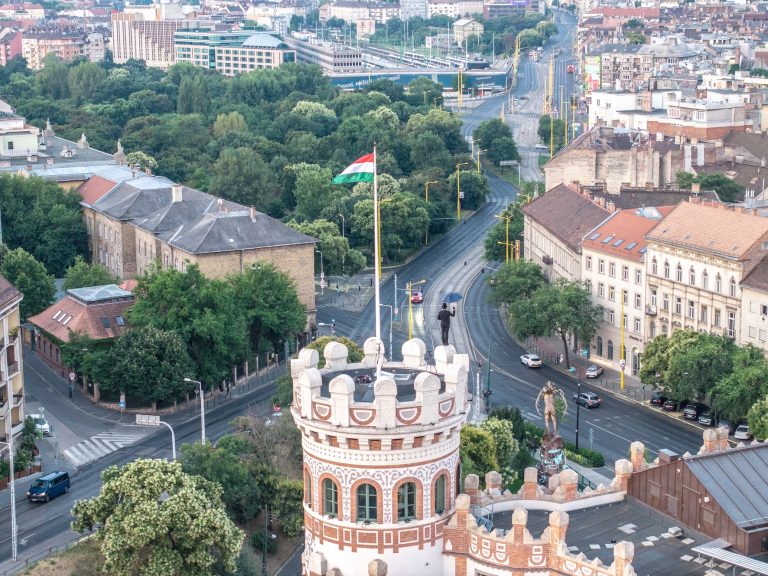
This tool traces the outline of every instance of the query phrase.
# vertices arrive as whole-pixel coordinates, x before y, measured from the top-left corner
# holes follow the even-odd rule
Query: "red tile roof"
[[[20,292],[4,277],[0,275],[0,307],[4,308],[16,300],[20,301],[22,296]]]
[[[673,205],[655,208],[629,209],[621,210],[608,220],[593,230],[582,242],[582,248],[587,248],[592,250],[626,259],[641,261],[644,255],[639,251],[646,247],[645,235],[661,221],[661,217],[666,216],[673,208]]]
[[[113,188],[118,183],[95,174],[84,182],[77,190],[85,203],[92,205]]]
[[[128,327],[125,317],[126,312],[133,304],[133,300],[123,298],[116,301],[109,300],[91,303],[86,303],[68,294],[64,298],[36,316],[29,318],[29,322],[63,342],[68,342],[72,333],[81,333],[95,340],[111,339],[120,336]]]

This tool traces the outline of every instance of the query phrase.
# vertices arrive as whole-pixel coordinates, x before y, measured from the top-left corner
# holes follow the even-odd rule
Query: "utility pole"
[[[429,225],[430,225],[429,218],[429,210],[428,206],[429,202],[429,198],[428,193],[429,185],[432,184],[439,183],[436,181],[426,181],[425,184],[425,202],[427,206],[428,218],[427,226],[425,232],[425,245],[428,245],[428,241]]]
[[[550,60],[548,84],[548,94],[550,109],[549,111],[550,115],[550,160],[554,155],[554,79],[554,52]]]

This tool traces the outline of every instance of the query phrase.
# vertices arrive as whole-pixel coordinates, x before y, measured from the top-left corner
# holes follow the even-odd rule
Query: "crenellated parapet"
[[[490,531],[471,514],[471,499],[467,494],[460,494],[456,501],[456,511],[443,529],[444,554],[455,558],[455,576],[467,576],[475,573],[475,568],[481,569],[482,573],[491,575],[524,574],[565,574],[599,576],[634,576],[635,572],[631,565],[634,555],[633,543],[619,541],[614,548],[614,561],[608,566],[599,559],[590,559],[581,553],[575,554],[569,552],[566,541],[569,519],[567,512],[555,510],[550,513],[548,526],[537,538],[527,529],[528,511],[523,507],[514,508],[510,530],[495,528]]]

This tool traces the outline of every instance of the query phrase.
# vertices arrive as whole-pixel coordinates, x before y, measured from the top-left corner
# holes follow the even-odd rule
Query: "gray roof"
[[[66,293],[84,302],[92,303],[120,298],[133,298],[132,292],[123,289],[114,284],[109,284],[100,286],[88,287],[69,289]]]
[[[748,529],[768,525],[768,444],[764,443],[757,445],[751,445],[743,448],[716,452],[686,459],[687,466],[736,525],[743,529]]]
[[[182,202],[173,202],[169,197],[167,204],[157,211],[146,216],[135,220],[134,224],[143,229],[158,234],[166,232],[174,232],[181,226],[186,225],[198,219],[207,213],[219,209],[218,199],[210,195],[188,187],[182,187]],[[242,210],[243,207],[230,201],[222,200],[220,205],[222,210],[224,209],[233,211]]]
[[[171,187],[174,183],[166,178],[140,175],[137,177],[124,181],[102,197],[93,205],[97,210],[119,220],[129,220],[145,217],[161,209],[171,202]]]
[[[286,47],[286,45],[278,38],[270,34],[262,33],[255,33],[242,43],[242,47],[262,47],[273,48]]]
[[[173,231],[158,234],[159,239],[192,254],[223,252],[234,250],[253,249],[277,246],[309,244],[316,242],[314,238],[301,233],[262,213],[256,211],[252,220],[250,210],[244,209],[233,211],[218,210],[207,213],[197,220],[181,225]]]

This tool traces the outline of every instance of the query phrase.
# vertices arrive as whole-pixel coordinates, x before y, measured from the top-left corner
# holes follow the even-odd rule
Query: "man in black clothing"
[[[456,315],[455,305],[450,313],[447,309],[447,303],[443,303],[442,308],[438,314],[438,319],[440,322],[441,328],[442,344],[446,346],[448,345],[448,336],[450,325],[450,318]]]

